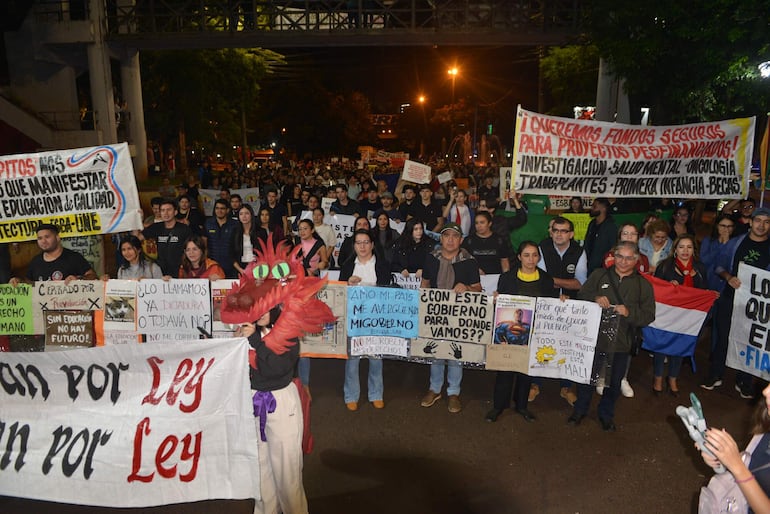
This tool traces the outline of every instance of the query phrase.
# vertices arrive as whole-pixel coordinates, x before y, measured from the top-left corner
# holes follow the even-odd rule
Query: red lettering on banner
[[[25,159],[14,159],[0,160],[0,179],[8,179],[12,178],[36,175],[37,169],[33,158],[30,157]]]
[[[160,476],[167,479],[174,478],[177,474],[178,462],[190,462],[189,470],[185,473],[179,473],[179,479],[183,482],[190,482],[196,478],[201,451],[202,431],[195,434],[185,434],[181,439],[173,434],[167,436],[160,442],[155,453],[154,462],[155,468]],[[128,483],[138,481],[147,483],[154,479],[155,470],[148,474],[139,475],[142,465],[143,448],[145,444],[152,444],[144,438],[151,434],[149,417],[145,417],[137,426],[134,439],[134,448],[132,462],[132,472],[127,478]],[[179,447],[179,456],[178,460],[171,462],[172,457],[176,454]]]
[[[183,359],[179,364],[176,372],[171,383],[166,391],[158,395],[161,379],[161,372],[159,367],[164,361],[157,357],[150,357],[146,360],[152,369],[153,379],[151,390],[142,400],[142,404],[149,403],[153,405],[158,405],[165,395],[167,404],[171,406],[175,404],[181,392],[187,395],[193,394],[193,399],[191,403],[185,404],[180,400],[179,407],[180,411],[187,413],[195,411],[200,405],[203,381],[205,374],[214,362],[216,358],[211,358],[206,365],[205,358],[200,358],[193,368],[191,359]]]
[[[549,137],[539,136],[534,136],[527,134],[522,134],[520,143],[519,152],[524,153],[547,154],[552,153],[551,141]]]
[[[709,140],[722,139],[725,137],[725,133],[719,124],[713,124],[709,125],[685,126],[674,128],[665,129],[661,135],[661,140],[664,144],[688,142],[702,140]]]

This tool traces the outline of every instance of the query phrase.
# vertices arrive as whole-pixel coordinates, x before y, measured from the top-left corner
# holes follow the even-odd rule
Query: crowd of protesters
[[[648,273],[679,286],[709,289],[719,294],[710,319],[712,342],[710,365],[701,387],[710,391],[723,384],[734,293],[742,285],[737,276],[739,263],[770,270],[770,210],[748,199],[729,202],[717,213],[708,236],[709,223],[693,219],[693,210],[688,203],[669,199],[646,202],[595,198],[587,210],[583,198],[574,197],[565,211],[552,210],[547,197],[506,192],[497,167],[450,166],[442,162],[432,162],[432,181],[421,185],[386,179],[399,171],[382,166],[362,166],[355,162],[309,162],[282,166],[273,162],[260,165],[236,165],[217,173],[204,166],[177,186],[164,179],[143,230],[115,237],[117,268],[102,278],[237,278],[254,259],[259,246],[284,242],[297,248],[307,275],[321,276],[329,269],[339,269],[339,279],[353,285],[390,286],[394,274],[415,275],[422,287],[481,292],[481,275],[499,275],[495,294],[517,294],[592,301],[620,317],[620,328],[606,351],[606,371],[593,386],[560,380],[560,396],[574,408],[566,423],[578,426],[588,413],[594,391],[599,394],[598,419],[603,431],[615,432],[615,405],[618,398],[635,396],[628,378],[635,331],[655,320],[655,303],[650,283],[640,277]],[[508,407],[528,422],[537,420],[529,405],[537,399],[543,379],[507,372],[498,372],[486,421],[495,423]],[[11,277],[10,284],[41,279],[96,277],[81,261],[79,268],[56,270],[57,262],[75,258],[60,248],[57,228],[46,225],[38,229],[38,245],[42,252],[31,264],[26,278]],[[446,394],[449,413],[462,411],[460,397],[463,369],[458,360],[436,360],[431,364],[427,391],[419,405],[431,408]],[[681,356],[653,352],[653,394],[679,396],[678,378],[685,361]],[[540,241],[524,241],[514,250],[510,234],[526,224],[530,214],[553,216]],[[358,411],[361,392],[358,358],[350,358],[345,366],[344,401],[349,411]],[[367,398],[375,409],[385,408],[382,360],[369,358]],[[495,342],[512,344],[525,340],[531,327],[516,315],[495,328]],[[355,216],[354,231],[337,250],[336,233],[323,221],[326,214]],[[560,213],[589,213],[591,218],[583,242],[576,241],[574,223]],[[751,376],[737,371],[734,385],[741,398],[753,398],[757,389]],[[202,215],[199,188],[220,190],[211,217]],[[260,207],[257,212],[230,189],[260,188]],[[641,224],[615,222],[615,213],[650,212]],[[297,365],[299,377],[309,396],[310,359],[300,358]],[[323,198],[332,200],[329,214],[320,207]],[[391,227],[391,221],[404,224],[401,234]],[[452,179],[438,180],[447,171]]]

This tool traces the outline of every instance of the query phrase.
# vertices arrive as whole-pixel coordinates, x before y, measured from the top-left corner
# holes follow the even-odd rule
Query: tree
[[[572,117],[572,108],[577,105],[594,105],[596,96],[599,55],[598,49],[593,45],[575,45],[564,47],[551,47],[540,62],[540,72],[548,87],[553,104],[547,113],[562,116]]]
[[[151,138],[164,142],[177,139],[181,169],[186,167],[185,158],[188,139],[215,152],[220,152],[238,142],[245,148],[246,120],[254,119],[259,99],[260,83],[271,70],[271,66],[282,61],[282,56],[271,51],[260,49],[223,49],[219,50],[170,51],[146,52],[142,56],[143,92],[145,103],[145,115]]]
[[[696,2],[681,0],[653,0],[643,1],[594,0],[586,4],[587,37],[618,75],[626,79],[629,95],[650,106],[656,124],[679,123],[753,114],[766,110],[770,97],[770,85],[760,89],[752,83],[757,79],[757,63],[767,59],[770,48],[767,36],[770,5],[766,0],[703,0]]]

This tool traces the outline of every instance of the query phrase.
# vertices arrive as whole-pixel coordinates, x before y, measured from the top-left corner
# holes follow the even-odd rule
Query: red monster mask
[[[271,233],[266,244],[260,239],[256,260],[245,269],[238,284],[227,296],[222,304],[221,315],[222,322],[234,324],[254,322],[278,305],[282,306],[282,310],[272,329],[263,339],[267,347],[277,355],[285,353],[296,342],[292,340],[306,333],[320,333],[326,324],[334,322],[336,319],[328,306],[317,298],[317,294],[326,284],[327,280],[314,277],[307,277],[300,258],[298,258],[299,246],[292,251],[284,240],[274,249]]]

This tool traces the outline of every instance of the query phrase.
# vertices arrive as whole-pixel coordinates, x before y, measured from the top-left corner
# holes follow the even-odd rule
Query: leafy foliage
[[[655,124],[686,122],[753,114],[766,110],[770,98],[770,84],[756,85],[758,63],[769,58],[770,3],[765,0],[702,0],[695,2],[680,0],[647,0],[643,2],[623,0],[593,0],[586,4],[587,37],[618,75],[626,78],[629,93],[639,101],[651,106]]]

